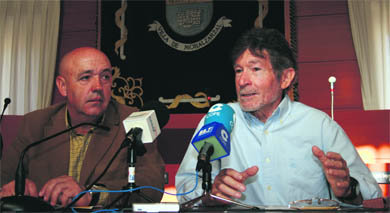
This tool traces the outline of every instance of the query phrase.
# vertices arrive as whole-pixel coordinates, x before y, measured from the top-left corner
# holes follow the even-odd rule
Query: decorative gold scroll
[[[269,8],[268,5],[268,0],[258,0],[259,12],[258,10],[259,15],[258,16],[255,20],[254,26],[257,28],[263,28],[263,21],[266,16],[267,16]]]
[[[122,4],[121,8],[116,11],[115,14],[115,22],[116,26],[120,29],[120,40],[116,41],[115,44],[115,53],[120,56],[121,59],[125,61],[126,57],[124,54],[124,44],[126,43],[127,39],[128,32],[125,23],[125,12],[127,8],[127,2],[126,0],[122,0]],[[118,50],[120,47],[120,55],[118,51]]]
[[[128,105],[133,105],[137,99],[141,104],[141,108],[143,105],[143,99],[142,97],[143,93],[142,82],[143,78],[135,78],[129,77],[125,78],[121,76],[120,75],[120,69],[117,67],[113,67],[114,72],[113,77],[112,93],[112,97],[118,101],[120,103]],[[120,94],[119,96],[114,94],[114,93],[115,88]],[[122,82],[125,86],[121,86],[121,87],[118,86],[118,82]]]
[[[210,106],[210,100],[215,102],[220,100],[220,96],[218,95],[209,99],[209,96],[203,92],[197,92],[194,97],[194,98],[188,94],[182,94],[178,95],[173,99],[165,99],[162,97],[158,98],[161,103],[172,103],[166,108],[171,109],[177,108],[180,103],[189,103],[193,105],[194,107],[199,108],[206,108]]]

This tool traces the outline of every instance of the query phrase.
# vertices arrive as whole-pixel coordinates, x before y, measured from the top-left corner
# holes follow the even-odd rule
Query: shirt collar
[[[284,120],[288,114],[291,108],[292,102],[289,97],[288,95],[285,95],[281,102],[271,117],[275,116],[275,118],[280,120]]]
[[[70,115],[68,111],[67,106],[65,108],[65,123],[67,128],[71,128],[72,127]],[[96,124],[102,125],[105,119],[105,113],[97,120]],[[91,127],[90,131],[88,132],[92,132],[97,128],[95,127]],[[80,135],[78,134],[77,134],[75,130],[71,130],[72,134],[73,134]]]

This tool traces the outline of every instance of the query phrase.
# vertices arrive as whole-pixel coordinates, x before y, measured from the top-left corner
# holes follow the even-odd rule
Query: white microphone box
[[[143,111],[135,112],[131,114],[124,120],[123,119],[123,123],[126,133],[127,133],[133,128],[137,127],[142,129],[142,142],[145,143],[152,143],[156,137],[160,134],[161,131],[158,122],[155,111],[153,110],[149,110],[147,111]]]

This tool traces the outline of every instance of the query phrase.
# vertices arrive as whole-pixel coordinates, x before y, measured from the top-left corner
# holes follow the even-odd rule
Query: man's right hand
[[[215,178],[212,188],[212,194],[221,197],[228,199],[231,199],[231,197],[235,198],[239,198],[242,196],[242,192],[246,191],[246,187],[244,183],[249,177],[256,175],[258,171],[258,167],[257,166],[253,166],[242,172],[239,172],[233,169],[225,169],[221,170],[217,176]]]
[[[6,184],[1,188],[0,193],[0,198],[11,196],[14,196],[15,194],[15,182],[14,180]],[[28,179],[26,179],[25,186],[25,190],[24,195],[35,197],[39,196],[38,195],[37,189],[35,183],[32,181]]]
[[[57,177],[50,180],[43,186],[39,193],[39,197],[43,197],[44,201],[49,202],[53,206],[57,204],[58,201],[63,206],[65,206],[72,202],[73,198],[80,194],[81,192],[85,190],[83,186],[79,185],[79,184],[72,176],[62,175],[64,176]],[[92,199],[92,196],[88,193],[76,202],[74,206],[88,206]]]

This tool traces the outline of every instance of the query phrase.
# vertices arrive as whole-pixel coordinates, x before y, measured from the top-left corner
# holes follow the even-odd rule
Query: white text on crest
[[[210,128],[202,130],[199,132],[199,136],[206,134],[212,131],[213,129],[213,127],[208,127]]]

